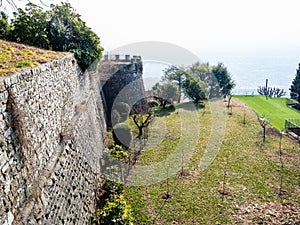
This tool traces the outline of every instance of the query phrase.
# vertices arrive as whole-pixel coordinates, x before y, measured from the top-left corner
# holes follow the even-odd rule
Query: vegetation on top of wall
[[[24,9],[20,8],[13,13],[13,17],[10,21],[6,14],[0,11],[0,38],[5,40],[12,41],[37,47],[51,50],[67,52],[72,52],[77,60],[79,66],[84,72],[94,62],[101,57],[103,49],[100,45],[100,39],[86,24],[76,12],[69,3],[61,3],[61,5],[55,5],[51,4],[51,9],[46,11],[41,7],[29,2]]]
[[[57,52],[46,50],[39,49],[37,48],[11,42],[0,40],[0,77],[2,77],[19,71],[25,68],[32,67],[39,65],[42,63],[48,62],[54,59],[56,59],[68,54],[64,52]]]

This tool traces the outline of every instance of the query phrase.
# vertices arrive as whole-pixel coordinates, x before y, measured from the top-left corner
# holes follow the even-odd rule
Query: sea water
[[[246,95],[257,94],[257,87],[266,85],[266,79],[268,79],[268,86],[283,89],[286,91],[286,96],[289,96],[289,89],[294,78],[300,62],[300,50],[292,49],[277,50],[268,49],[270,50],[244,51],[221,51],[215,50],[211,51],[207,50],[196,50],[195,53],[201,62],[209,62],[210,65],[215,65],[219,62],[225,63],[224,64],[237,84],[233,91],[234,94]],[[163,74],[163,70],[169,65],[158,63],[150,62],[144,62],[144,77],[145,89],[148,90],[157,82],[158,82]]]

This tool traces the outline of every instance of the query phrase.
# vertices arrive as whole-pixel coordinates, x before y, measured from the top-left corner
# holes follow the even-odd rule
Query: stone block
[[[0,168],[1,170],[4,166],[5,165],[7,164],[9,160],[5,151],[4,152],[0,152]]]

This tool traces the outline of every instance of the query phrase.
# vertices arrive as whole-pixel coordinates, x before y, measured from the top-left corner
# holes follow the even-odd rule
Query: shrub
[[[155,101],[151,101],[150,103],[149,101],[149,106],[152,107],[157,107],[159,104]]]
[[[119,160],[121,159],[125,159],[129,157],[128,151],[121,146],[119,145],[114,145],[112,148],[108,149],[110,155],[114,157],[114,158]]]
[[[118,196],[114,196],[114,199],[111,201],[107,201],[105,205],[102,209],[98,209],[96,213],[94,215],[94,220],[99,223],[97,224],[114,225],[133,225],[133,220],[132,211],[130,205],[128,205],[123,195],[122,194]]]
[[[9,24],[8,17],[2,10],[0,13],[0,39],[6,39],[9,34],[10,30],[10,26]]]
[[[117,111],[118,112],[120,116],[120,120],[119,122],[121,123],[127,120],[130,112],[130,107],[127,103],[123,102],[120,102],[116,103],[113,107],[113,111]]]
[[[99,197],[104,201],[113,200],[114,196],[122,194],[123,192],[124,187],[123,184],[119,183],[103,178],[102,180],[101,187],[101,194]]]
[[[123,123],[119,123],[113,127],[113,132],[115,143],[124,147],[127,148],[129,147],[132,139],[132,134],[130,128],[127,124]]]
[[[117,124],[121,122],[122,122],[121,119],[121,117],[119,113],[116,109],[114,109],[111,114],[111,121],[113,125]]]
[[[103,224],[110,225],[108,224],[133,225],[133,218],[131,208],[129,204],[125,200],[123,193],[124,185],[120,183],[114,182],[104,178],[101,181],[99,189],[97,195],[97,209],[93,216],[95,224]]]

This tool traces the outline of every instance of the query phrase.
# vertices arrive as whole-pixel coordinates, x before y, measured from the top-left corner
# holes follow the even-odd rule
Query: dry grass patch
[[[21,44],[0,40],[0,77],[6,76],[13,73],[20,71],[25,68],[34,67],[39,65],[59,58],[70,53],[62,52],[56,52],[48,50],[39,49],[34,47],[28,46]]]

